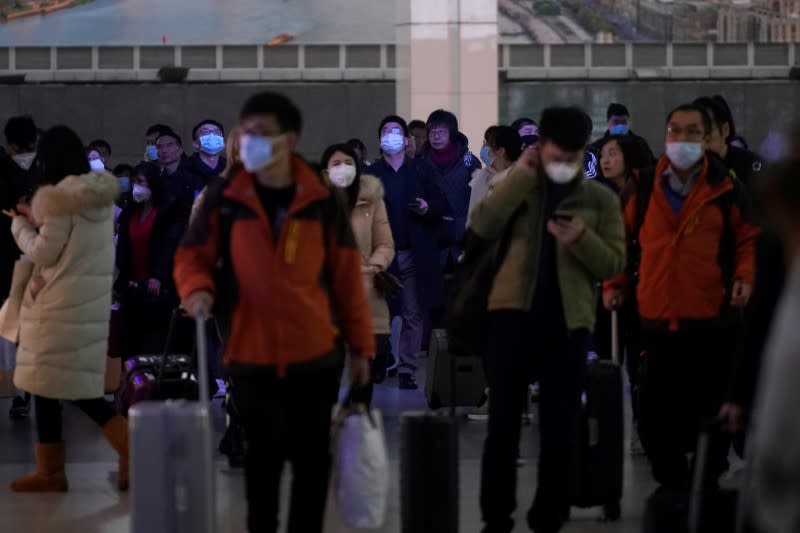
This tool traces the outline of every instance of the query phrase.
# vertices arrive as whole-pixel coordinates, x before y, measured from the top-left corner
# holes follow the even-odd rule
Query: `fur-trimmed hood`
[[[32,211],[35,220],[40,221],[47,216],[62,216],[79,214],[89,219],[101,218],[105,216],[105,208],[110,208],[120,193],[118,182],[116,176],[105,172],[92,172],[78,176],[68,176],[55,185],[44,186],[38,189],[32,201]]]
[[[371,175],[362,175],[360,178],[360,184],[357,205],[364,205],[373,203],[384,198],[384,189],[381,180]]]

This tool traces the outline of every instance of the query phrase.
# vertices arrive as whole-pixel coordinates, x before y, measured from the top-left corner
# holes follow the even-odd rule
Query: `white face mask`
[[[102,160],[98,159],[93,159],[95,160],[90,160],[89,163],[91,170],[98,172],[103,171],[105,170],[105,166]]]
[[[245,168],[249,172],[257,172],[263,169],[269,165],[273,158],[273,143],[269,137],[245,134],[240,137],[240,157]]]
[[[149,187],[138,184],[133,185],[132,197],[136,203],[140,203],[148,201],[151,197],[152,193]]]
[[[702,143],[675,142],[671,142],[666,144],[666,154],[673,166],[679,170],[686,170],[694,166],[703,156],[703,147]]]
[[[581,163],[571,163],[556,162],[545,165],[544,169],[547,176],[554,184],[565,184],[571,182],[579,175],[581,168]]]
[[[400,133],[389,133],[381,137],[381,147],[382,151],[390,155],[396,155],[405,149],[405,138]]]
[[[328,169],[328,173],[331,183],[335,186],[341,188],[348,188],[354,181],[357,173],[355,167],[347,164],[340,164],[342,165],[335,166]]]

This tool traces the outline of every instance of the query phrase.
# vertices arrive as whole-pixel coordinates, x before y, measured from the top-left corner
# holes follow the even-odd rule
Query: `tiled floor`
[[[130,496],[118,494],[110,480],[110,473],[116,469],[114,453],[103,439],[99,430],[79,412],[69,407],[65,408],[65,431],[67,447],[70,492],[65,494],[32,495],[10,493],[8,483],[31,468],[33,459],[34,430],[32,420],[13,423],[7,418],[8,400],[0,400],[0,526],[0,533],[127,533],[129,525],[128,510]],[[563,529],[565,533],[594,532],[634,533],[639,532],[644,499],[654,486],[644,459],[626,460],[623,518],[615,524],[600,524],[596,520],[600,510],[574,510],[572,521]],[[384,413],[394,475],[388,520],[382,532],[400,532],[398,485],[398,416],[402,411],[424,408],[423,392],[402,392],[390,379],[386,385],[377,388],[375,403]],[[480,457],[485,431],[485,422],[464,422],[461,431],[461,532],[476,533],[480,531],[478,500]],[[244,533],[244,513],[243,478],[241,472],[229,470],[226,462],[219,460],[217,481],[219,533]],[[535,418],[529,430],[524,431],[522,454],[530,463],[519,470],[519,499],[522,505],[521,518],[532,499],[535,486],[536,426]],[[344,533],[348,530],[340,525],[331,505],[328,512],[326,533]],[[514,531],[528,531],[522,520]]]

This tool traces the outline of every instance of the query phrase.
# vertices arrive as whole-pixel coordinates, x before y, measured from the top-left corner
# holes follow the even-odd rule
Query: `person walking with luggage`
[[[539,147],[528,148],[490,195],[471,214],[470,229],[478,238],[490,241],[508,239],[508,248],[493,281],[489,297],[489,352],[486,359],[489,385],[489,423],[482,464],[481,501],[484,533],[511,533],[515,506],[517,456],[523,408],[529,384],[535,373],[540,383],[541,448],[536,499],[526,518],[530,528],[539,533],[558,532],[567,518],[577,480],[574,461],[587,346],[595,320],[595,295],[597,282],[618,275],[625,263],[624,227],[618,198],[608,189],[583,177],[584,148],[591,130],[588,115],[578,108],[551,108],[544,111],[539,124]]]
[[[38,442],[35,447],[37,471],[12,482],[11,490],[23,492],[60,492],[69,489],[65,472],[65,447],[62,437],[61,400],[70,401],[101,427],[106,438],[119,454],[118,488],[125,490],[128,485],[128,433],[126,419],[116,415],[111,405],[103,399],[114,259],[114,244],[112,230],[114,201],[120,192],[116,177],[106,171],[90,172],[82,141],[73,131],[62,125],[45,132],[39,143],[38,158],[41,165],[41,186],[34,196],[30,205],[20,204],[13,219],[12,232],[19,247],[34,263],[33,275],[28,285],[21,309],[20,338],[14,381],[17,387],[34,394]]]
[[[694,451],[700,429],[707,420],[717,415],[723,402],[734,348],[733,344],[741,310],[749,300],[754,277],[754,250],[758,229],[750,222],[745,191],[730,175],[729,170],[717,157],[706,155],[713,123],[702,107],[690,104],[680,106],[670,113],[666,122],[666,152],[653,172],[641,173],[634,192],[625,207],[625,221],[630,249],[629,266],[624,276],[606,283],[606,303],[622,298],[624,287],[636,288],[645,351],[640,389],[640,410],[639,431],[656,480],[663,489],[653,496],[669,493],[687,494],[691,480],[691,471],[686,454]],[[716,478],[725,468],[727,445],[721,441],[709,454],[710,479]]]
[[[394,363],[391,351],[390,335],[391,331],[389,310],[386,298],[388,293],[401,288],[387,286],[396,280],[386,273],[394,258],[394,242],[383,198],[384,190],[380,180],[373,176],[362,174],[356,152],[346,144],[338,144],[327,147],[320,161],[325,174],[332,185],[344,193],[351,213],[350,219],[362,259],[362,271],[365,289],[370,306],[377,350],[372,373],[374,383],[381,383],[385,380],[386,372]]]
[[[119,218],[119,234],[117,247],[116,264],[119,273],[115,285],[115,292],[119,295],[122,313],[121,330],[123,357],[128,358],[136,355],[161,353],[165,347],[171,315],[179,303],[172,276],[173,260],[185,227],[175,201],[170,199],[158,166],[152,163],[140,163],[133,172],[133,203],[125,208]]]
[[[245,471],[249,532],[277,532],[279,522],[280,486],[284,462],[291,461],[293,477],[287,531],[294,533],[322,532],[330,469],[330,415],[339,390],[340,370],[336,338],[341,334],[349,347],[352,383],[368,385],[370,376],[369,361],[376,351],[361,268],[362,262],[345,203],[295,153],[303,118],[294,103],[278,93],[262,92],[249,98],[240,112],[242,171],[227,180],[211,183],[176,256],[174,274],[184,309],[200,316],[213,310],[216,318],[223,321],[226,338],[224,358],[247,439]]]

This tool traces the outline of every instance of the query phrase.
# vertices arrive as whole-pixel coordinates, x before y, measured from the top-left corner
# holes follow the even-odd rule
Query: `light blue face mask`
[[[123,177],[118,177],[118,184],[120,188],[120,193],[125,194],[131,192],[131,183],[129,177],[121,176]]]
[[[146,148],[146,158],[150,161],[156,161],[158,158],[158,150],[156,146],[154,145],[148,145]]]
[[[225,146],[223,137],[215,134],[202,135],[198,138],[201,150],[206,153],[212,155],[216,155],[223,151]]]
[[[626,124],[617,124],[608,129],[611,135],[626,135],[629,131],[629,126]]]
[[[240,137],[240,157],[245,168],[249,172],[256,172],[266,167],[271,161],[273,156],[272,143],[271,139],[267,137],[254,135],[245,134]]]
[[[488,145],[484,145],[480,151],[480,158],[483,163],[487,166],[492,166],[493,162],[496,159],[490,156],[489,147]]]

